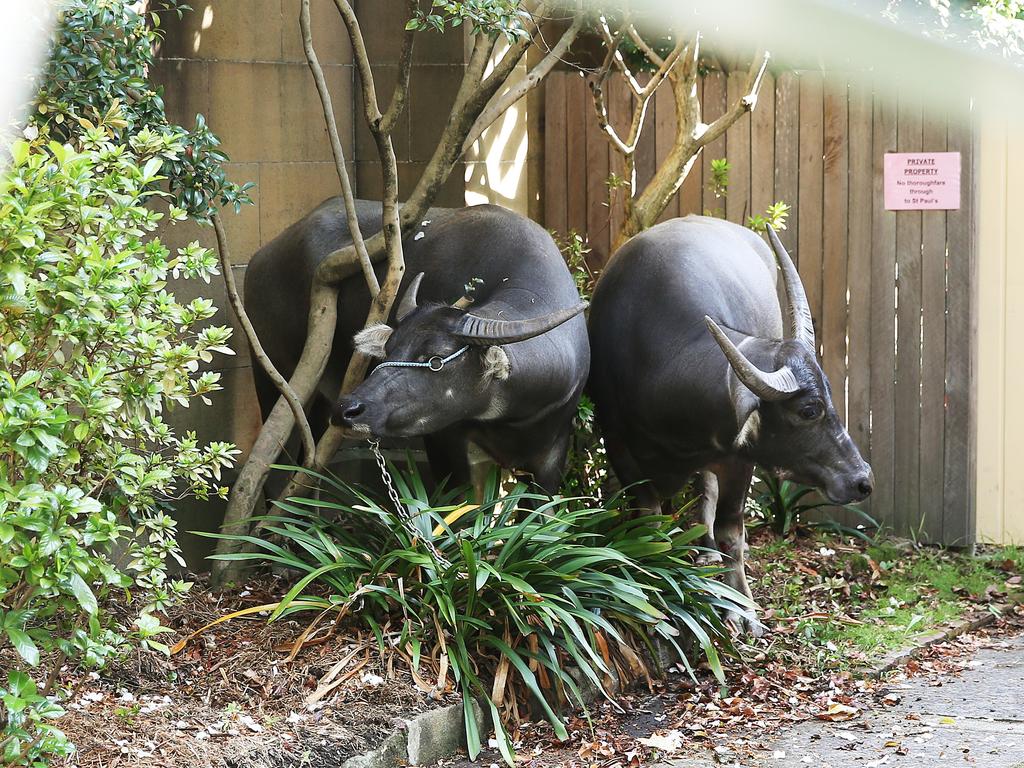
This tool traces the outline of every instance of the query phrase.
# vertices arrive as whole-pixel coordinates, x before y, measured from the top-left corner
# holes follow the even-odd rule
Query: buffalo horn
[[[799,389],[799,385],[791,369],[787,365],[774,372],[765,372],[753,365],[710,317],[705,316],[707,327],[725,355],[730,365],[741,382],[758,397],[766,401],[778,401],[789,397]]]
[[[773,228],[768,224],[767,229],[770,241],[781,270],[789,308],[789,324],[788,333],[789,337],[803,342],[814,350],[815,344],[814,330],[809,305],[797,269]]]
[[[580,313],[588,306],[587,302],[582,302],[571,308],[558,310],[542,317],[518,320],[505,320],[486,318],[466,313],[454,333],[470,344],[479,345],[493,345],[508,344],[526,340],[550,331]]]
[[[403,296],[396,313],[396,321],[400,322],[417,308],[417,295],[424,273],[420,271],[413,279]]]

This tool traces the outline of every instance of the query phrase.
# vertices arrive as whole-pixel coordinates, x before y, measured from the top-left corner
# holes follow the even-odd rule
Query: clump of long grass
[[[502,493],[493,478],[478,504],[461,504],[465,489],[429,493],[415,471],[391,470],[405,509],[400,512],[361,488],[319,474],[320,498],[294,498],[277,504],[280,513],[262,518],[265,537],[241,537],[256,550],[222,557],[276,564],[303,574],[274,609],[272,619],[302,611],[335,611],[368,626],[382,646],[400,650],[417,676],[427,664],[443,678],[449,668],[463,698],[467,744],[474,759],[482,746],[473,704],[476,699],[489,709],[499,749],[510,765],[514,758],[507,726],[531,703],[542,710],[560,738],[568,738],[559,710],[563,704],[586,707],[585,686],[608,696],[613,675],[628,681],[648,674],[644,658],[653,659],[656,637],[673,647],[691,675],[698,654],[721,680],[723,673],[717,647],[731,647],[720,614],[749,607],[745,598],[712,578],[716,569],[693,565],[694,543],[703,532],[700,526],[684,530],[674,516],[631,517],[617,498],[602,506],[592,499],[541,496],[520,483]]]

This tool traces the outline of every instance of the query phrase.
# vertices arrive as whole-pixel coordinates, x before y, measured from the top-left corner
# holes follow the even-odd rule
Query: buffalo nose
[[[349,427],[353,426],[355,419],[365,411],[366,407],[365,403],[358,400],[350,399],[345,399],[338,402],[334,410],[334,424]]]
[[[869,496],[873,490],[873,482],[870,475],[866,475],[858,481],[857,486],[858,492],[864,497]]]

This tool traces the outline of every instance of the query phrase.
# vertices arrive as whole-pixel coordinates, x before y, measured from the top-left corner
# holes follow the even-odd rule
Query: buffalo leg
[[[715,520],[714,532],[718,547],[724,558],[726,570],[724,580],[728,585],[749,598],[753,598],[746,578],[744,558],[745,548],[744,508],[754,468],[752,464],[740,462],[722,464],[716,471],[719,485],[719,497]],[[728,623],[755,636],[761,635],[762,627],[755,619],[733,612],[726,617]]]
[[[718,564],[722,562],[722,556],[717,547],[715,535],[716,512],[719,499],[719,488],[717,475],[712,470],[704,470],[699,473],[701,489],[700,511],[701,523],[706,527],[706,532],[701,538],[700,542],[704,550],[697,559],[697,564],[702,565]]]
[[[661,500],[650,479],[644,476],[637,462],[627,447],[608,429],[604,437],[607,454],[613,469],[623,486],[629,488],[628,492],[633,498],[634,503],[633,510],[635,515],[651,514],[658,515],[662,514]]]
[[[536,484],[543,489],[545,493],[552,495],[558,492],[561,485],[571,434],[569,430],[564,430],[556,435],[546,450],[539,454],[534,460],[527,462],[524,468],[532,474]]]

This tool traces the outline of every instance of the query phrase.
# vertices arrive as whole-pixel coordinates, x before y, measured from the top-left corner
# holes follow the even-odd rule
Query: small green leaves
[[[90,588],[78,573],[74,573],[70,575],[69,583],[71,591],[84,611],[89,614],[95,614],[98,608],[95,596]]]
[[[6,627],[5,632],[12,645],[19,654],[29,665],[34,666],[38,665],[39,661],[39,651],[32,639],[23,630],[12,627]]]

